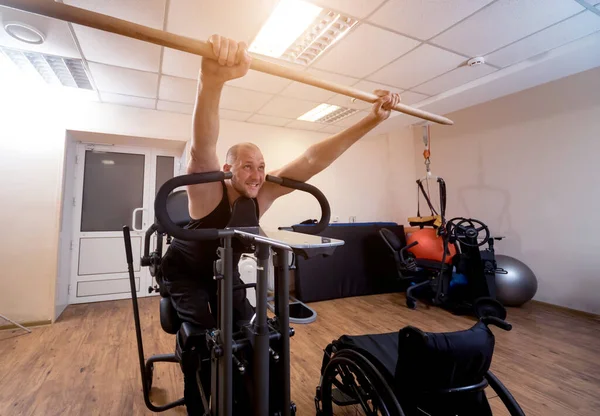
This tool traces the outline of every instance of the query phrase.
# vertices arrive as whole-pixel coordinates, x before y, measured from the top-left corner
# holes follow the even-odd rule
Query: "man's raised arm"
[[[270,172],[271,175],[288,178],[305,182],[328,167],[349,148],[361,138],[389,117],[392,107],[401,101],[399,94],[392,94],[387,91],[378,90],[374,91],[381,98],[374,103],[370,114],[355,124],[341,132],[312,145],[300,156],[280,169]],[[264,187],[264,191],[261,197],[261,206],[269,207],[275,199],[292,191],[292,189],[271,184],[267,182]]]
[[[193,114],[192,137],[187,173],[200,173],[220,170],[219,161],[216,151],[216,146],[219,134],[219,107],[222,90],[226,81],[244,76],[250,67],[251,58],[247,53],[247,47],[245,43],[236,41],[216,35],[212,35],[209,41],[218,60],[203,58],[198,83],[197,95]],[[211,212],[218,203],[222,195],[220,183],[188,186],[190,216],[194,218],[201,218]]]

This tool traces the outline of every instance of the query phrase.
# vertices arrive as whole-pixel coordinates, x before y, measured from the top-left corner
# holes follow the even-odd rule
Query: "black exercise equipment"
[[[403,245],[401,240],[389,230],[381,229],[380,235],[390,250],[396,262],[399,279],[411,282],[406,291],[406,305],[413,310],[416,306],[416,297],[413,293],[418,292],[420,296],[433,305],[440,306],[456,314],[476,315],[474,305],[478,299],[487,299],[497,307],[502,307],[496,300],[495,281],[496,263],[494,257],[493,241],[500,238],[491,237],[489,229],[484,223],[476,219],[457,217],[447,221],[442,217],[444,231],[440,233],[444,246],[444,253],[448,253],[450,243],[458,248],[450,265],[445,264],[445,254],[441,262],[414,258],[407,250],[413,245]],[[457,276],[464,277],[465,281],[458,283]],[[490,248],[483,250],[479,248],[487,243]]]
[[[266,180],[280,185],[310,193],[318,200],[322,213],[320,222],[304,229],[302,234],[283,230],[267,231],[260,228],[254,212],[255,206],[252,200],[240,200],[239,210],[244,216],[235,215],[226,229],[189,229],[181,228],[190,220],[187,211],[187,196],[184,191],[171,192],[177,188],[188,185],[221,181],[232,177],[231,173],[210,172],[179,176],[169,180],[160,188],[155,201],[156,222],[146,231],[142,265],[149,267],[157,282],[157,288],[150,288],[161,293],[160,314],[161,326],[167,333],[176,334],[176,353],[152,356],[145,362],[136,292],[129,226],[123,228],[130,280],[143,392],[146,405],[151,411],[160,412],[186,403],[184,398],[160,406],[153,404],[150,399],[154,362],[179,362],[185,377],[195,376],[198,381],[200,395],[204,406],[203,415],[230,416],[234,414],[251,414],[263,416],[287,416],[295,414],[295,407],[290,397],[290,338],[295,332],[289,325],[289,253],[304,257],[329,256],[343,241],[315,235],[329,223],[330,213],[328,201],[318,189],[305,183],[267,175]],[[163,236],[191,241],[220,240],[219,259],[214,262],[215,278],[218,282],[218,313],[216,328],[202,329],[179,319],[163,286],[161,267]],[[232,257],[235,244],[254,252],[258,262],[257,284],[234,286]],[[233,333],[233,290],[252,287],[256,290],[256,313],[252,321]],[[275,317],[267,319],[267,296],[269,257],[271,248],[275,253]],[[157,248],[153,253],[149,253],[150,237],[157,233]]]
[[[512,329],[511,325],[504,321],[502,310],[488,310],[482,307],[478,322],[467,330],[445,333],[430,333],[408,325],[397,332],[353,336],[345,335],[331,342],[325,349],[321,367],[321,378],[316,390],[315,403],[317,416],[334,415],[334,406],[341,407],[340,414],[359,414],[393,416],[445,416],[464,415],[491,416],[492,412],[484,391],[489,385],[497,393],[511,416],[524,416],[522,409],[507,389],[490,370],[495,342],[495,338],[488,326],[494,325],[508,331]],[[347,407],[355,407],[352,412]]]

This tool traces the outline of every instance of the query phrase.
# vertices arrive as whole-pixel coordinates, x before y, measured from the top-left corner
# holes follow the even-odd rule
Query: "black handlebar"
[[[218,239],[228,234],[232,234],[230,230],[223,230],[214,228],[208,229],[185,229],[180,227],[171,220],[167,208],[167,202],[169,194],[176,188],[184,186],[214,182],[218,182],[232,177],[232,172],[214,171],[216,172],[197,173],[178,176],[169,180],[162,185],[157,194],[155,201],[155,213],[159,231],[181,240],[194,241],[213,240]],[[318,201],[320,205],[322,213],[320,222],[314,226],[308,227],[305,233],[310,234],[316,234],[322,231],[328,226],[330,218],[330,206],[324,194],[317,188],[304,182],[295,181],[290,179],[267,175],[266,180],[286,187],[307,192],[314,196]]]
[[[302,232],[306,234],[311,234],[315,235],[323,231],[329,224],[331,212],[329,203],[324,194],[316,187],[307,183],[286,178],[282,178],[275,176],[267,175],[266,180],[280,185],[286,187],[302,191],[309,193],[316,198],[319,203],[321,210],[321,220],[315,225],[306,227]]]
[[[194,241],[213,240],[220,238],[219,229],[212,228],[208,229],[195,229],[197,230],[184,229],[176,225],[170,218],[167,208],[167,200],[170,193],[175,189],[182,186],[215,182],[221,181],[232,177],[232,173],[228,172],[216,171],[218,172],[197,173],[179,176],[174,177],[163,184],[157,194],[155,201],[155,214],[160,226],[160,231],[182,240]]]

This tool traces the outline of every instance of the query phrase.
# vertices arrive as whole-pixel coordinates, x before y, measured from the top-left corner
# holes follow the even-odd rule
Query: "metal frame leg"
[[[278,317],[280,327],[280,331],[282,335],[281,350],[279,354],[281,362],[282,374],[280,374],[281,379],[282,403],[282,408],[283,416],[290,416],[291,411],[290,364],[289,314],[289,252],[285,250],[277,248],[275,257],[277,265],[277,273],[275,281],[275,313]]]
[[[269,329],[267,321],[267,305],[268,283],[270,248],[269,244],[259,244],[256,251],[256,256],[258,261],[256,289],[256,318],[253,324],[253,329],[255,334],[254,345],[254,360],[255,364],[254,381],[255,405],[254,414],[258,416],[268,415],[269,409],[269,372],[270,367],[269,344]]]
[[[222,354],[218,361],[218,402],[217,404],[219,416],[232,416],[233,392],[233,385],[232,381],[233,371],[232,348],[233,322],[233,283],[232,244],[231,237],[225,237],[222,251],[223,271],[223,278],[218,282],[219,290],[219,321],[217,326],[220,330],[219,337],[219,342],[222,346]]]

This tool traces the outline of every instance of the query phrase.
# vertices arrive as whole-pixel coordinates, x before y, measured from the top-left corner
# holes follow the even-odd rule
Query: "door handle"
[[[146,210],[143,208],[137,208],[133,210],[132,215],[131,227],[133,231],[142,232],[143,230],[142,228],[138,229],[135,227],[135,223],[137,212],[142,211],[142,212]]]

